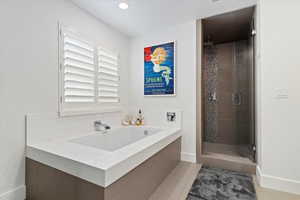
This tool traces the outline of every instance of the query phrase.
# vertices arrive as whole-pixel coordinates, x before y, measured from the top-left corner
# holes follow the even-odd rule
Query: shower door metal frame
[[[251,23],[251,28],[250,39],[252,43],[252,48],[253,48],[251,52],[252,54],[252,72],[250,76],[252,76],[250,78],[252,82],[252,85],[250,85],[250,89],[252,94],[251,97],[251,111],[250,109],[251,115],[251,120],[250,118],[251,123],[252,131],[250,134],[250,139],[252,144],[250,144],[251,146],[249,147],[252,152],[252,157],[253,162],[257,162],[257,152],[256,123],[256,75],[255,77],[256,71],[256,48],[257,50],[256,41],[256,23],[255,14],[254,14]],[[254,13],[256,12],[256,7]]]

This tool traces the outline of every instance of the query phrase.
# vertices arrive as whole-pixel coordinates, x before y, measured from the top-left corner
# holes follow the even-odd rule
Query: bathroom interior
[[[248,8],[233,12],[207,18],[202,20],[203,28],[202,32],[203,38],[203,63],[202,70],[203,128],[202,142],[203,154],[207,155],[222,154],[224,158],[227,156],[233,156],[242,161],[255,163],[255,150],[256,146],[255,141],[255,78],[254,43],[255,39],[254,14],[255,7]]]
[[[300,200],[299,117],[299,46],[300,27],[298,25],[300,2],[291,0],[285,1],[263,0],[195,0],[189,1],[155,0],[1,0],[0,5],[0,22],[1,26],[0,51],[0,200],[270,200]]]

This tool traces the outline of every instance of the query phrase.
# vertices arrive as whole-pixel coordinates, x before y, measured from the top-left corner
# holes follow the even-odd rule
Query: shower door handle
[[[233,93],[232,96],[232,104],[235,105],[241,105],[242,101],[242,94],[240,93]]]

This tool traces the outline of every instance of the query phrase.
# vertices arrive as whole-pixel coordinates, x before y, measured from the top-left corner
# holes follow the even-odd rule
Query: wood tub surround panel
[[[27,158],[26,161],[26,181],[27,195],[26,200],[105,200],[147,200],[156,189],[178,164],[180,160],[181,144],[181,138],[179,138],[145,161],[108,187],[104,188],[51,167]]]
[[[26,190],[27,188],[26,196],[26,200],[84,200],[93,200],[95,199],[100,200],[104,200],[103,198],[99,198],[104,196],[104,188],[98,186],[94,184],[61,171],[27,158],[26,161]]]

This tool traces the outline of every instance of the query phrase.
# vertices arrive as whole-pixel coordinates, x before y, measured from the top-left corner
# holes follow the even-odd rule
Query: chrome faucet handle
[[[98,121],[94,121],[94,125],[101,125],[102,123],[102,121],[100,120],[96,120]]]

